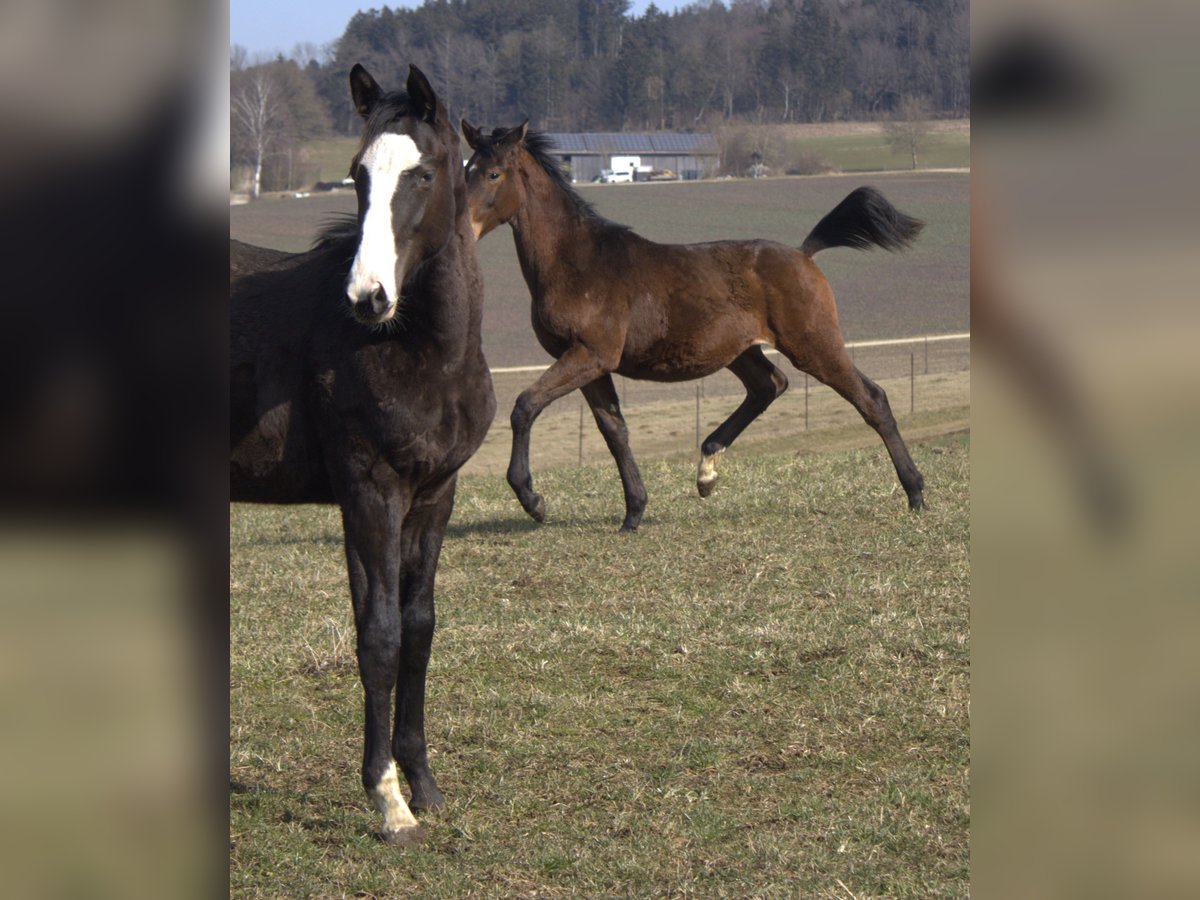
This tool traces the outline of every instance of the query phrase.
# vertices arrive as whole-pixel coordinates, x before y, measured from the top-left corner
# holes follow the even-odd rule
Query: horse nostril
[[[371,279],[360,285],[348,285],[347,292],[351,307],[355,315],[368,321],[380,316],[387,315],[395,305],[395,301],[389,296],[389,291],[379,280]]]

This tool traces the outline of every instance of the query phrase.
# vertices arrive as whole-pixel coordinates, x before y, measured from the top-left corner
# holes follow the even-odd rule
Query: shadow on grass
[[[242,546],[249,547],[314,545],[336,545],[341,546],[343,542],[343,536],[340,531],[335,533],[331,532],[315,535],[279,536],[266,536],[249,538],[240,542]]]
[[[547,526],[536,522],[527,516],[521,515],[483,521],[471,522],[451,522],[446,529],[446,537],[464,537],[470,535],[504,535],[525,534]]]
[[[620,531],[623,516],[610,514],[582,517],[575,513],[565,513],[561,518],[549,517],[545,523],[539,523],[526,516],[513,516],[477,522],[451,522],[446,529],[446,538],[459,538],[473,535],[510,536],[523,535],[542,530],[553,532],[563,529],[586,529],[605,532],[628,534]],[[641,523],[643,527],[656,524],[649,516]]]

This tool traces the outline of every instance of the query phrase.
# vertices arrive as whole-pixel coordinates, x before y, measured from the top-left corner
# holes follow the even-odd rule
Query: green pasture
[[[795,146],[817,154],[836,170],[848,173],[899,170],[909,170],[912,166],[911,158],[907,151],[895,152],[887,143],[883,134],[858,134],[839,136],[819,136],[794,140]],[[970,137],[968,133],[935,133],[928,136],[918,154],[918,169],[953,168],[970,168]]]
[[[348,176],[349,164],[357,151],[359,141],[358,137],[331,137],[307,142],[302,152],[306,162],[315,165],[319,173],[315,179],[334,183]]]
[[[836,170],[844,172],[867,172],[911,169],[911,160],[906,152],[894,152],[887,144],[883,134],[857,134],[838,136],[820,136],[794,139],[790,142],[797,148],[817,154]],[[304,152],[306,161],[316,165],[320,173],[317,178],[324,181],[337,181],[346,176],[349,162],[357,149],[358,138],[337,137],[313,141],[306,145]],[[970,164],[970,133],[934,133],[926,138],[924,149],[918,155],[918,168],[968,168]]]
[[[500,475],[463,477],[438,576],[438,627],[429,679],[428,728],[433,768],[449,801],[445,811],[425,818],[429,836],[420,849],[396,850],[371,835],[377,819],[359,786],[362,705],[337,509],[234,506],[231,511],[231,892],[237,897],[963,897],[968,888],[968,499],[969,441],[959,438],[913,444],[913,455],[927,477],[929,510],[910,514],[882,447],[799,456],[733,448],[722,463],[723,483],[706,502],[694,495],[694,460],[643,460],[650,505],[638,535],[620,535],[621,488],[610,463],[537,472],[550,514],[542,527],[525,518]]]

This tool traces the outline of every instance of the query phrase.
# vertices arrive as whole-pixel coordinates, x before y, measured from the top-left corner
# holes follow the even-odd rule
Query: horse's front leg
[[[405,511],[400,498],[369,486],[373,482],[366,481],[342,502],[345,544],[357,634],[357,656],[364,693],[365,718],[362,781],[365,791],[383,817],[382,837],[390,843],[406,845],[418,842],[424,836],[400,791],[398,772],[389,738],[392,693],[400,666],[402,627],[398,599],[400,571],[400,527]]]
[[[529,462],[530,439],[532,426],[537,417],[551,402],[591,382],[615,368],[619,360],[602,360],[600,356],[584,345],[574,344],[529,388],[518,397],[511,416],[513,443],[507,479],[526,512],[540,523],[545,517],[544,499],[534,491]]]
[[[434,489],[415,499],[403,529],[400,604],[402,632],[397,688],[396,714],[392,740],[392,751],[412,790],[411,808],[415,810],[437,809],[445,804],[429,766],[424,723],[426,677],[435,625],[434,583],[444,532],[453,509],[456,475]]]

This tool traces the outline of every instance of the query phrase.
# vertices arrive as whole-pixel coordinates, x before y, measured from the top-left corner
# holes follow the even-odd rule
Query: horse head
[[[463,183],[458,138],[427,78],[416,66],[410,66],[405,92],[384,92],[362,65],[356,64],[350,74],[351,92],[356,109],[366,122],[360,147],[351,165],[358,203],[359,244],[346,283],[346,293],[355,317],[366,324],[379,324],[393,318],[403,297],[404,284],[422,264],[443,249],[455,232],[457,212],[456,196]]]
[[[465,120],[461,122],[463,134],[473,154],[467,164],[467,194],[472,226],[477,239],[500,225],[509,222],[525,202],[525,183],[519,176],[520,154],[528,132],[528,120],[510,129],[496,128],[488,137]]]

